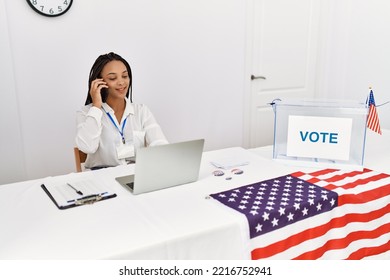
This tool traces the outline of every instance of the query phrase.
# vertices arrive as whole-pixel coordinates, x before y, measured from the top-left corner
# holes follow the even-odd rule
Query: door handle
[[[263,76],[256,76],[252,74],[251,76],[251,80],[260,79],[266,80],[265,79],[267,78]]]

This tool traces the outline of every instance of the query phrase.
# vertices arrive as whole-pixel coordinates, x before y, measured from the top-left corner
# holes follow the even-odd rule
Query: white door
[[[274,114],[270,103],[276,98],[282,99],[288,97],[313,97],[315,89],[317,45],[319,30],[319,0],[253,0],[248,2],[248,38],[247,79],[251,79],[246,102],[245,130],[246,134],[244,138],[248,148],[273,144],[273,136]]]

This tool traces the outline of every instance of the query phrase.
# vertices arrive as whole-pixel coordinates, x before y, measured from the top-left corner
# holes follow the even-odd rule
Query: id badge
[[[134,150],[134,146],[132,142],[128,143],[126,142],[124,145],[122,142],[116,147],[117,155],[118,159],[124,159],[132,157],[134,157],[135,153]]]

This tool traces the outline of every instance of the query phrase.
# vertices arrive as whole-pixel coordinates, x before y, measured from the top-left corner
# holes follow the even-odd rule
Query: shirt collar
[[[131,114],[134,115],[134,105],[127,99],[129,98],[125,98],[126,104],[125,110],[124,112],[124,116],[127,116]],[[103,103],[102,106],[103,110],[107,113],[113,114],[114,112],[114,111],[107,103]]]

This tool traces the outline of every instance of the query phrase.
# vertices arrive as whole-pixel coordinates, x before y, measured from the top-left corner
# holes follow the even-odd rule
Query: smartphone
[[[108,94],[108,90],[107,88],[103,88],[101,89],[101,93],[102,101],[104,102],[106,101]]]
[[[103,102],[107,102],[106,101],[108,94],[108,89],[106,88],[102,88],[100,94],[101,92],[101,97]],[[98,78],[101,79],[100,75]]]

